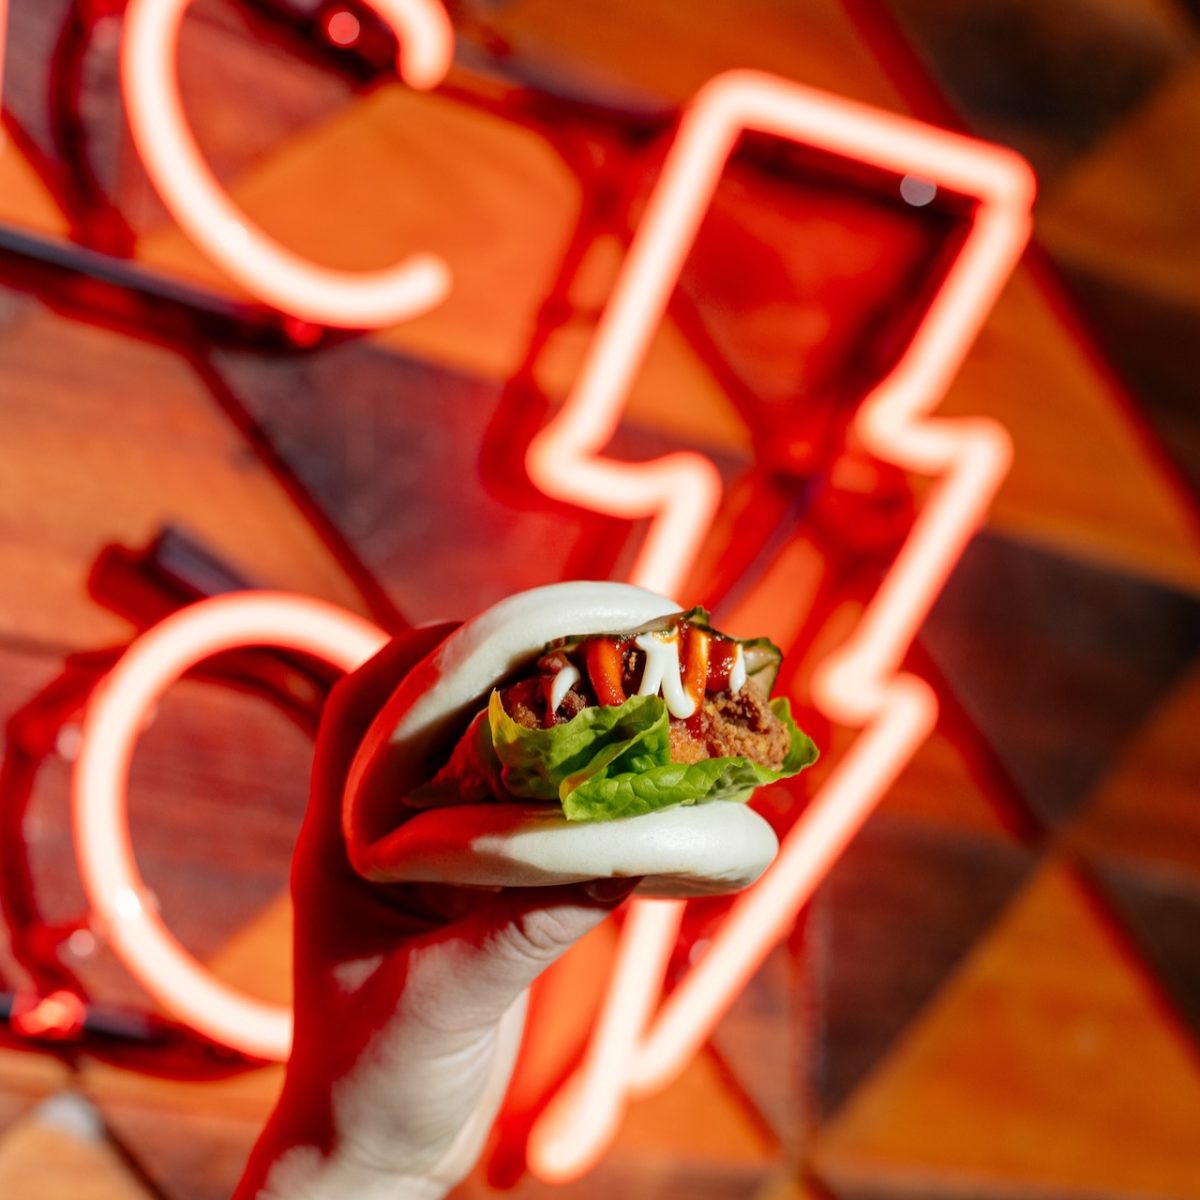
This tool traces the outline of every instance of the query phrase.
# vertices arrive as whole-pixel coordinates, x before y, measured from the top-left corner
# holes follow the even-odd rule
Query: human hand
[[[296,925],[294,1042],[281,1098],[250,1158],[234,1200],[408,1200],[441,1197],[465,1176],[479,1155],[508,1083],[521,1035],[526,990],[537,975],[610,912],[635,887],[637,880],[600,880],[593,884],[488,891],[441,884],[379,884],[366,882],[352,869],[342,837],[341,800],[347,771],[363,734],[399,679],[454,629],[453,624],[407,631],[334,689],[317,740],[310,802],[296,847],[291,878]]]

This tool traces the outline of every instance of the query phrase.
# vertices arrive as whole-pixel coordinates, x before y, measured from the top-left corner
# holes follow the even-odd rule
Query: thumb
[[[494,1025],[542,972],[600,922],[631,893],[641,879],[600,879],[584,885],[518,889],[503,891],[468,917],[427,937],[419,953],[409,959],[405,999],[422,1010],[419,1017],[447,1033],[471,1033]]]

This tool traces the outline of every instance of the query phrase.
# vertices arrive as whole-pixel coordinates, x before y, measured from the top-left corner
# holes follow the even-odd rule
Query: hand
[[[332,692],[318,735],[309,807],[297,843],[291,878],[295,912],[295,1038],[281,1098],[249,1160],[234,1200],[385,1200],[441,1197],[467,1174],[481,1150],[507,1085],[521,1036],[527,987],[541,971],[607,915],[638,881],[601,880],[591,885],[485,891],[440,884],[382,885],[365,882],[350,866],[342,838],[341,801],[346,770],[371,719],[404,674],[454,628],[445,626],[408,631]]]

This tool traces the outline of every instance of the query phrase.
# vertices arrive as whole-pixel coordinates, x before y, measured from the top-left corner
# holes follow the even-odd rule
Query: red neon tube
[[[179,92],[175,63],[180,26],[190,0],[133,0],[126,11],[121,60],[121,81],[131,133],[147,172],[169,211],[189,237],[231,277],[264,302],[307,321],[334,326],[373,329],[407,320],[439,304],[450,290],[450,273],[443,259],[429,253],[415,254],[396,266],[372,272],[348,272],[320,266],[287,249],[254,226],[230,199],[205,162],[187,124]],[[434,0],[366,0],[394,30],[401,44],[398,71],[406,83],[417,89],[432,89],[445,75],[453,54],[453,31],[444,9]]]
[[[127,967],[163,1009],[214,1040],[255,1057],[283,1061],[290,1048],[292,1024],[290,1010],[249,997],[221,983],[180,945],[163,924],[138,872],[129,835],[126,788],[134,748],[145,716],[160,696],[188,667],[217,652],[247,645],[268,645],[303,651],[348,671],[370,658],[387,639],[373,624],[324,602],[284,593],[248,592],[201,601],[166,618],[134,641],[93,694],[86,711],[72,785],[73,821],[76,853],[94,921]]]
[[[1028,239],[1034,179],[1025,163],[1011,152],[766,75],[733,71],[703,87],[686,113],[571,396],[529,450],[529,475],[546,493],[610,515],[651,517],[651,526],[632,578],[669,594],[680,590],[711,522],[721,491],[714,467],[698,456],[681,454],[638,466],[606,459],[602,452],[619,422],[624,401],[735,142],[745,129],[766,132],[896,172],[915,175],[979,200],[967,240],[904,356],[861,406],[855,428],[870,453],[904,468],[941,477],[895,563],[848,644],[821,665],[814,683],[814,701],[829,718],[865,729],[789,835],[769,873],[736,904],[701,959],[655,1015],[682,908],[678,903],[638,902],[626,922],[609,992],[584,1062],[536,1122],[528,1145],[531,1168],[544,1180],[561,1183],[585,1173],[612,1140],[627,1096],[669,1084],[699,1047],[936,720],[936,700],[924,682],[896,673],[899,661],[1006,472],[1011,452],[1007,434],[991,421],[931,421],[924,418],[941,398]]]

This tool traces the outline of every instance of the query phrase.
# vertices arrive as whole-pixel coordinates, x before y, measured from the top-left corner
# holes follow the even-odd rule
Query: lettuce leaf
[[[636,696],[619,706],[588,707],[571,720],[547,729],[528,729],[507,716],[498,692],[493,691],[487,711],[494,751],[501,765],[500,780],[508,793],[523,798],[560,802],[587,780],[614,772],[630,772],[649,769],[669,759],[669,730],[666,705],[658,696]]]
[[[491,733],[492,772],[507,794],[529,799],[560,802],[569,820],[602,820],[637,815],[659,809],[714,800],[745,801],[756,787],[790,777],[817,760],[817,746],[793,723],[787,699],[777,698],[770,705],[790,730],[791,747],[781,770],[775,771],[742,757],[727,756],[684,765],[670,761],[669,714],[665,702],[658,696],[634,696],[621,705],[587,708],[568,722],[545,729],[528,729],[509,718],[496,691],[492,693],[486,719]],[[474,739],[477,760],[481,737]]]

